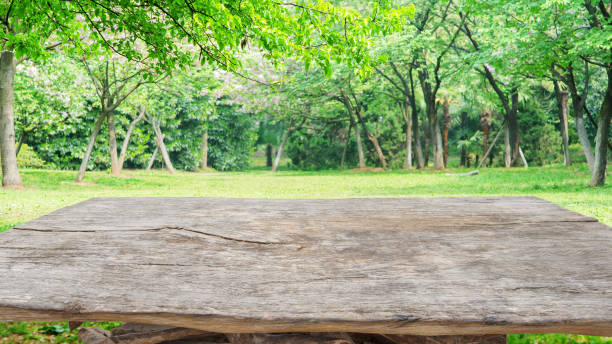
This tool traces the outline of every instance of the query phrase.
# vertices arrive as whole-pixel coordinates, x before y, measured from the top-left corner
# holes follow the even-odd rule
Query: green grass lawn
[[[191,173],[179,172],[175,176],[163,171],[125,171],[123,176],[112,178],[105,172],[88,172],[83,184],[72,183],[76,173],[72,171],[22,170],[24,189],[0,189],[0,232],[65,206],[93,197],[184,196],[213,197],[294,198],[399,197],[502,196],[528,195],[540,197],[575,211],[598,218],[602,222],[612,226],[612,179],[606,187],[594,188],[587,186],[589,175],[587,167],[582,164],[573,167],[557,166],[532,168],[498,169],[481,169],[480,175],[472,177],[448,177],[445,172],[464,172],[468,170],[432,171],[395,171],[375,173],[324,171],[316,172],[282,171],[275,174],[262,170],[243,172],[221,173]],[[51,325],[36,323],[0,323],[0,343],[55,341],[75,341],[74,333],[63,332],[56,335],[44,333]],[[597,337],[554,335],[512,335],[509,343],[612,343],[612,339]]]

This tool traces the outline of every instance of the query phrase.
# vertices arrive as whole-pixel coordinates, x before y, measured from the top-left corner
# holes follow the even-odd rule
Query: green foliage
[[[67,322],[11,322],[7,323],[0,323],[0,343],[5,344],[30,343],[81,343],[77,335],[78,329],[70,331]],[[81,325],[84,327],[99,327],[107,330],[111,330],[121,324],[120,322],[102,322],[98,323],[86,322]]]
[[[48,324],[50,325],[45,325],[41,327],[39,331],[42,333],[47,334],[56,335],[61,334],[66,332],[70,332],[68,326],[64,326],[59,324]]]
[[[342,153],[346,140],[346,128],[341,126],[326,126],[315,131],[308,128],[303,128],[293,133],[288,140],[286,149],[287,155],[291,160],[292,165],[300,169],[308,170],[335,169],[340,166]],[[357,165],[357,149],[353,133],[348,143],[346,155],[345,167],[349,168],[353,166]]]
[[[155,62],[154,67],[158,73],[189,64],[194,56],[199,56],[202,64],[213,63],[227,70],[237,70],[242,65],[235,52],[249,44],[257,47],[265,53],[265,57],[279,64],[284,56],[296,56],[307,65],[314,63],[329,71],[332,59],[354,66],[367,68],[370,60],[367,49],[370,35],[385,34],[399,29],[405,20],[414,13],[413,7],[393,8],[390,1],[375,2],[371,11],[376,14],[371,17],[361,15],[357,12],[333,6],[325,0],[297,1],[293,6],[270,0],[243,1],[237,6],[216,0],[201,0],[188,3],[178,2],[165,2],[147,3],[136,6],[129,1],[119,2],[81,0],[76,2],[77,9],[92,33],[91,37],[95,43],[106,46],[130,59],[139,60],[146,58]],[[147,44],[146,52],[133,47],[136,36]],[[107,32],[113,32],[115,37],[130,37],[127,39],[110,40]],[[189,49],[179,42],[189,42]],[[107,10],[111,2],[113,11]]]
[[[579,335],[557,334],[540,334],[536,335],[522,334],[517,335],[508,335],[508,344],[604,344],[612,342],[612,338]]]
[[[532,161],[539,165],[544,165],[563,162],[562,150],[562,139],[559,134],[551,124],[545,123],[542,128],[534,150],[529,152],[535,153]]]
[[[5,337],[11,334],[18,334],[25,335],[30,333],[30,330],[28,328],[28,323],[26,322],[18,322],[14,323],[0,323],[0,337]]]
[[[208,131],[209,137],[209,154],[208,154],[210,166],[219,171],[230,171],[243,170],[249,167],[249,159],[254,147],[257,136],[256,129],[255,117],[250,114],[242,112],[238,106],[220,104],[216,106],[218,118],[210,122]]]
[[[560,133],[553,125],[556,119],[556,114],[548,113],[533,97],[527,102],[522,104],[519,108],[519,124],[521,135],[521,147],[529,164],[543,165],[561,162],[563,162],[563,148]]]
[[[21,146],[20,152],[17,158],[18,167],[23,168],[43,168],[46,162],[39,158],[35,151],[30,147],[26,143]]]
[[[482,154],[483,140],[483,133],[480,131],[476,131],[473,135],[465,139],[459,139],[457,142],[457,150],[465,149],[467,155],[471,154],[475,156],[475,155]]]

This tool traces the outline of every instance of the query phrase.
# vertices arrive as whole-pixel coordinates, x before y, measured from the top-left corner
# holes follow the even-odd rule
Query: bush
[[[562,139],[559,132],[555,129],[553,125],[546,123],[541,130],[541,134],[538,138],[533,156],[534,164],[543,165],[561,162],[563,161],[563,157],[561,153],[562,145]]]
[[[19,168],[41,168],[45,167],[45,161],[41,159],[31,147],[26,144],[23,144],[17,157],[17,163]]]
[[[520,145],[525,155],[527,162],[531,165],[538,165],[549,164],[563,161],[563,148],[560,133],[553,124],[557,119],[555,113],[549,112],[534,99],[531,99],[519,105],[519,113]]]
[[[340,167],[341,157],[346,141],[346,133],[343,127],[339,126],[327,126],[316,130],[312,130],[308,128],[303,128],[295,132],[290,136],[286,146],[287,155],[291,160],[292,165],[305,170],[334,169]],[[348,167],[358,165],[357,149],[356,142],[352,132],[347,149],[345,165]]]
[[[209,123],[209,152],[208,156],[209,166],[219,171],[230,171],[243,170],[249,167],[250,156],[255,147],[255,143],[257,136],[257,128],[254,116],[247,113],[241,112],[239,107],[227,105],[218,105],[217,108],[218,117]]]

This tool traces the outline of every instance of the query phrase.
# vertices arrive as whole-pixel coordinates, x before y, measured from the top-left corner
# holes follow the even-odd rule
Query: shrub
[[[45,161],[41,159],[31,147],[26,144],[23,144],[17,157],[17,163],[19,168],[43,168],[45,165]]]

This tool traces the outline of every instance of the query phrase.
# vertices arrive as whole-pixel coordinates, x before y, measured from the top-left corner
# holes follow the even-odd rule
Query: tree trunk
[[[594,126],[595,130],[598,130],[598,125],[593,116],[586,105],[584,105],[583,108],[585,112],[587,115],[587,117],[593,126]],[[612,152],[612,142],[608,140],[607,146],[608,144],[608,150]]]
[[[511,158],[512,160],[511,153],[510,138],[508,126],[506,124],[504,131],[505,129],[505,148],[504,161],[506,169],[511,167]]]
[[[489,128],[491,121],[491,111],[487,109],[486,109],[482,111],[480,121],[482,129],[483,135],[483,158],[487,152],[488,136]],[[482,167],[486,167],[487,164],[486,159],[483,159]]]
[[[479,159],[478,155],[476,156],[475,165],[477,165],[477,169],[479,169],[480,168],[482,164],[486,162],[486,160],[494,147],[496,143],[503,131],[508,132],[506,131],[507,127],[507,124],[504,120],[504,123],[495,136],[491,144],[488,148],[486,152],[484,154],[482,160],[480,164],[478,163]],[[469,160],[468,162],[468,168],[469,166]]]
[[[371,133],[367,133],[368,138],[372,143],[374,146],[383,169],[387,170],[387,163],[383,153],[376,136]]]
[[[365,122],[363,118],[363,116],[361,108],[360,108],[356,110],[356,114],[358,117],[360,123],[364,132],[373,145],[376,151],[380,162],[383,169],[387,169],[387,163],[383,153],[376,136],[369,131]]]
[[[208,153],[208,126],[207,126],[203,135],[202,140],[202,148],[201,146],[202,152],[202,157],[201,164],[203,169],[207,169],[208,167],[207,161]]]
[[[412,119],[413,127],[414,147],[416,159],[416,164],[418,169],[423,169],[426,165],[425,160],[423,155],[423,151],[421,139],[421,135],[419,129],[418,109],[417,108],[415,96],[415,90],[412,71],[412,67],[409,71],[410,86],[409,101],[412,111],[411,115]]]
[[[146,171],[150,171],[154,163],[157,156],[157,155],[159,148],[156,142],[156,146],[151,158],[150,159],[148,164],[146,168]]]
[[[414,142],[414,147],[416,159],[416,164],[418,169],[424,169],[425,165],[422,148],[421,137],[419,133],[418,114],[416,110],[416,106],[412,107],[412,111],[413,110],[411,115],[412,117],[413,130]]]
[[[272,172],[276,172],[278,168],[283,151],[284,146],[286,143],[292,131],[292,120],[290,120],[289,126],[285,132],[283,136],[282,140],[278,148],[277,152],[272,169]]]
[[[20,187],[22,184],[18,169],[15,145],[14,112],[14,80],[16,68],[14,55],[13,51],[3,50],[0,56],[0,158],[2,169],[2,186],[9,187]]]
[[[271,144],[267,144],[266,147],[266,166],[268,167],[272,167],[273,162],[272,159],[272,151],[273,149]]]
[[[467,154],[465,146],[462,146],[461,149],[460,166],[462,167],[466,166],[467,162]],[[464,129],[467,127],[467,113],[468,112],[464,111],[461,114],[461,128]],[[467,139],[467,135],[463,134],[461,138],[462,140],[466,140]]]
[[[560,130],[561,134],[564,153],[564,161],[565,165],[570,166],[571,162],[569,149],[568,126],[568,105],[569,93],[566,91],[561,91],[558,81],[554,79],[553,83],[554,83],[555,94],[557,98],[558,112],[560,123]]]
[[[511,166],[519,166],[521,162],[520,160],[519,145],[519,137],[518,114],[518,93],[515,89],[511,96],[512,102],[512,106],[511,110],[508,114],[508,124],[510,140],[510,144],[512,153]]]
[[[448,135],[451,124],[450,106],[450,102],[448,98],[443,99],[443,137],[444,141],[443,145],[444,145],[443,157],[444,167],[447,167],[448,161]]]
[[[430,137],[432,149],[433,157],[434,169],[444,169],[443,145],[441,132],[437,114],[437,108],[435,104],[435,99],[430,101],[433,103],[427,106],[427,110],[429,121],[429,125]],[[427,105],[430,102],[426,102]]]
[[[406,130],[406,135],[405,139],[406,145],[406,156],[405,169],[407,170],[412,169],[413,162],[412,155],[413,148],[412,145],[412,117],[410,113],[410,109],[409,105],[406,100],[404,103],[400,105],[405,122]]]
[[[89,160],[98,134],[106,117],[106,113],[102,112],[101,113],[95,123],[93,131],[80,167],[75,182],[82,182],[84,175],[86,171]]]
[[[359,164],[359,168],[365,168],[365,160],[362,142],[361,139],[361,133],[359,127],[360,126],[355,123],[355,120],[352,113],[350,109],[348,111],[351,124],[352,127],[354,127],[357,146],[358,152]]]
[[[20,152],[22,146],[28,133],[27,131],[23,131],[18,142],[16,149],[16,156],[18,156]]]
[[[443,142],[439,122],[436,114],[435,118],[434,129],[434,135],[435,139],[433,147],[434,147],[434,169],[444,169],[444,153]]]
[[[528,164],[526,160],[522,150],[519,145],[519,154],[523,164],[525,168],[528,168]]]
[[[424,153],[424,166],[428,166],[429,162],[430,152],[429,145],[430,147],[430,137],[431,131],[427,129],[424,129],[427,127],[423,126],[424,135],[425,139],[425,143],[424,146],[425,146]]]
[[[582,95],[579,94],[573,72],[573,66],[569,65],[567,68],[567,83],[572,100],[572,105],[574,112],[575,122],[578,135],[583,151],[585,157],[591,173],[594,171],[594,155],[591,144],[586,131],[583,115],[583,109],[585,106],[586,97],[588,93],[588,86],[589,82],[588,73],[588,63],[585,63],[585,87]]]
[[[340,169],[341,171],[344,170],[344,169],[346,154],[349,142],[350,142],[350,136],[352,129],[352,123],[349,123],[349,126],[347,132],[345,143],[342,154],[341,158]]]
[[[604,185],[606,177],[607,159],[607,146],[612,116],[612,69],[608,68],[607,70],[608,80],[608,85],[605,97],[601,107],[598,123],[598,128],[596,136],[596,141],[594,163],[594,167],[592,171],[590,184],[593,186],[600,186]]]
[[[410,170],[408,169],[412,169],[413,162],[412,157],[412,153],[413,149],[412,144],[412,129],[410,124],[406,124],[406,160],[405,169]]]
[[[564,163],[568,166],[572,165],[569,148],[568,123],[568,100],[569,96],[567,91],[563,91],[561,94],[561,110],[560,117],[561,123],[562,137],[564,152]]]
[[[121,151],[119,161],[119,173],[122,170],[124,163],[131,135],[136,125],[144,118],[145,110],[144,108],[140,108],[139,114],[137,118],[131,122],[125,137],[124,140]]]
[[[429,81],[428,73],[426,69],[421,69],[418,73],[422,91],[423,91],[423,96],[425,100],[426,109],[429,125],[429,137],[432,147],[434,163],[434,169],[443,169],[444,167],[443,145],[441,132],[437,113],[436,98],[436,91]]]
[[[175,172],[164,142],[164,136],[158,124],[152,124],[153,127],[156,135],[155,140],[164,161],[167,168],[171,174],[174,174]]]
[[[585,128],[584,118],[583,118],[582,114],[577,114],[576,112],[576,117],[575,122],[577,131],[586,160],[589,167],[590,171],[593,171],[594,167],[594,156],[589,138]]]
[[[115,128],[113,111],[110,111],[107,116],[107,120],[109,135],[109,151],[111,159],[111,175],[116,176],[120,175],[120,170],[119,160],[117,154],[116,132]]]

